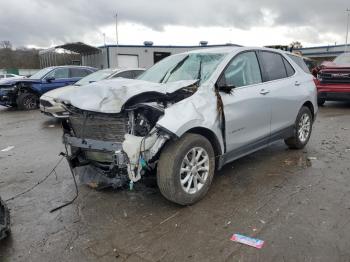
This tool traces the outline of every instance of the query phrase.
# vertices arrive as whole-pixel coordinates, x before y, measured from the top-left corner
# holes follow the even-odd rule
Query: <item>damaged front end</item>
[[[131,185],[143,178],[154,176],[159,154],[164,144],[174,135],[156,125],[158,121],[163,115],[166,107],[193,94],[196,90],[196,85],[192,84],[191,86],[177,91],[171,94],[140,94],[133,97],[126,102],[119,113],[104,113],[80,109],[70,104],[65,104],[64,107],[70,114],[68,119],[64,120],[63,125],[63,142],[66,146],[69,164],[76,175],[78,175],[81,182],[95,188],[103,188],[108,187],[119,188],[130,183]],[[156,100],[152,102],[148,101]]]

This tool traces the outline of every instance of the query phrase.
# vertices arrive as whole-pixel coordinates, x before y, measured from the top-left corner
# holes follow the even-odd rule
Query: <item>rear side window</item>
[[[71,76],[72,78],[77,77],[84,77],[90,74],[91,72],[85,69],[76,68],[72,68],[70,69],[71,71]]]
[[[4,75],[0,74],[0,79],[5,77],[4,76]]]
[[[289,77],[295,74],[295,70],[294,69],[290,64],[284,57],[283,60],[287,74],[288,78]]]
[[[8,74],[5,76],[8,78],[14,77],[14,75]]]
[[[290,54],[287,55],[306,73],[309,73],[310,75],[310,71],[309,69],[305,63],[302,57],[297,56]]]
[[[262,60],[262,64],[264,69],[265,75],[265,81],[270,81],[285,78],[287,77],[287,74],[283,59],[281,55],[276,53],[263,51],[259,53]]]

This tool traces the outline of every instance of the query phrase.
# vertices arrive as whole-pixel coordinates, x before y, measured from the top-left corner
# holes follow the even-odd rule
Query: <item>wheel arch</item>
[[[315,120],[315,109],[311,101],[307,101],[301,106],[305,107],[304,106],[308,108],[309,108],[310,112],[311,110],[313,120]]]
[[[215,157],[222,155],[222,151],[219,140],[218,139],[214,132],[209,129],[202,127],[195,127],[190,129],[184,134],[188,133],[192,133],[201,135],[207,139],[208,139],[212,146],[215,154]]]

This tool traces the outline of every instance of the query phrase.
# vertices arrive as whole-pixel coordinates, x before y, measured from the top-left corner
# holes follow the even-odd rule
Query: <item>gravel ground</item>
[[[96,191],[79,184],[79,198],[71,205],[52,214],[48,211],[74,197],[74,185],[66,162],[62,162],[54,175],[32,191],[8,203],[12,218],[12,236],[0,243],[0,261],[194,261],[350,261],[350,163],[350,103],[330,103],[320,109],[311,139],[307,147],[300,151],[288,150],[282,141],[266,149],[226,165],[216,176],[208,195],[201,202],[189,207],[180,207],[165,200],[157,189],[138,186],[135,191],[121,190]],[[0,108],[0,150],[9,146],[15,146],[11,151],[0,153],[0,193],[2,198],[6,199],[34,185],[53,168],[59,159],[58,155],[63,149],[59,122],[42,115],[38,111],[24,112]],[[239,233],[265,240],[265,246],[259,250],[229,241],[233,233]]]

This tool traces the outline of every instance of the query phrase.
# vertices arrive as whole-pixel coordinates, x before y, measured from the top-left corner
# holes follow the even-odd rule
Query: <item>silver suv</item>
[[[265,147],[278,140],[284,140],[288,148],[301,149],[308,143],[317,111],[316,89],[313,79],[301,57],[285,52],[264,48],[226,47],[193,51],[168,57],[156,64],[135,80],[121,79],[101,81],[64,94],[57,99],[70,113],[69,118],[63,122],[64,135],[63,140],[67,150],[67,157],[73,172],[80,176],[81,181],[98,187],[111,186],[117,188],[128,184],[132,188],[135,182],[156,178],[160,191],[167,199],[182,205],[192,204],[204,197],[210,187],[215,171],[227,163]]]

